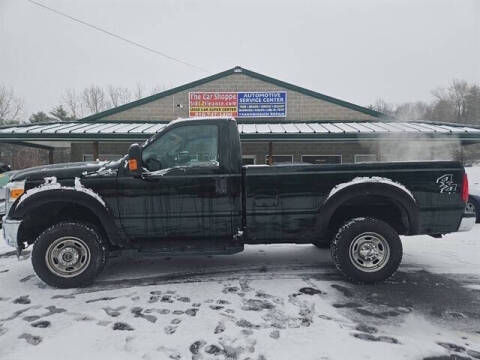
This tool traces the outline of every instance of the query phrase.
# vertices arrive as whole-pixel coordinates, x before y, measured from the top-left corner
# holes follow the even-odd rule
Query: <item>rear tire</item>
[[[475,213],[476,217],[476,223],[479,223],[480,221],[480,207],[478,203],[475,199],[470,196],[466,206],[468,212],[469,211]]]
[[[337,268],[350,280],[354,282],[367,283],[372,283],[384,281],[394,274],[398,268],[401,262],[403,251],[402,244],[398,234],[391,226],[380,220],[372,218],[356,218],[347,222],[340,228],[333,241],[331,247],[331,254]]]
[[[92,225],[75,222],[62,222],[52,226],[39,235],[34,244],[31,257],[34,270],[39,278],[49,285],[58,288],[67,288],[82,287],[91,284],[104,267],[106,260],[106,248],[98,231]]]

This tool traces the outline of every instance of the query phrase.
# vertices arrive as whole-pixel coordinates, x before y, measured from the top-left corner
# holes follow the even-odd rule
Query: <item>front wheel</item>
[[[102,270],[106,260],[106,249],[100,235],[94,227],[87,224],[75,222],[61,222],[49,228],[39,235],[34,244],[32,252],[32,264],[35,271],[39,278],[49,285],[60,288],[69,288],[85,286],[91,284],[94,280],[97,274]]]
[[[398,268],[401,262],[403,251],[402,244],[398,234],[391,226],[380,220],[372,218],[355,218],[345,223],[339,230],[332,243],[331,250],[332,257],[336,266],[346,277],[355,282],[368,283],[373,283],[383,281],[393,275]]]

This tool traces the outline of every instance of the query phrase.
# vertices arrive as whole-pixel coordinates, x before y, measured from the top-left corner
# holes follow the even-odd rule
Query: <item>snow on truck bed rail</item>
[[[330,198],[335,194],[341,190],[351,186],[363,183],[381,183],[386,184],[397,187],[406,193],[416,202],[415,198],[410,190],[409,190],[403,185],[388,178],[380,177],[372,176],[374,177],[357,177],[352,180],[348,182],[338,184],[331,190],[326,200]]]

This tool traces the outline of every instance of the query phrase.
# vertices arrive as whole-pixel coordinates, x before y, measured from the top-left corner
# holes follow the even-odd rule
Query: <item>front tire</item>
[[[398,234],[392,227],[383,221],[372,218],[355,218],[345,223],[339,230],[332,243],[331,250],[332,257],[337,268],[350,280],[354,282],[367,283],[373,283],[383,281],[393,275],[398,268],[401,262],[403,251],[402,244]]]
[[[32,252],[32,263],[34,270],[39,278],[49,285],[58,288],[69,288],[86,286],[93,282],[97,274],[101,272],[105,264],[106,258],[106,248],[99,233],[93,226],[77,222],[62,222],[52,226],[39,235],[34,244]]]

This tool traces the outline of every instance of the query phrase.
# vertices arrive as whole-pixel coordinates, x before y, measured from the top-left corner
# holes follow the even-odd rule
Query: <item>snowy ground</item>
[[[65,357],[73,359],[315,359],[419,359],[435,357],[442,359],[480,358],[480,224],[472,232],[449,235],[442,239],[435,239],[424,236],[404,238],[405,257],[399,272],[387,283],[374,286],[357,286],[344,281],[335,270],[327,251],[310,246],[287,245],[249,246],[245,252],[231,256],[154,258],[148,257],[140,259],[126,256],[112,260],[94,285],[85,289],[61,290],[46,287],[34,274],[29,260],[18,261],[2,243],[0,250],[0,359],[41,359]]]

